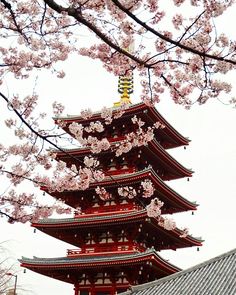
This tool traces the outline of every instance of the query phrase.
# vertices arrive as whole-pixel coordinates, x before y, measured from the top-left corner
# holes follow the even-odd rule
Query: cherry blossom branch
[[[203,12],[199,14],[191,24],[187,27],[182,35],[178,40],[178,42],[182,42],[181,41],[191,29],[197,22],[205,13],[206,11],[204,10]]]
[[[3,173],[8,174],[6,175],[10,175],[17,178],[21,178],[29,181],[35,184],[40,185],[44,185],[44,184],[34,179],[23,175],[19,175],[10,171],[3,169],[0,168],[0,172]]]
[[[65,150],[61,148],[53,142],[50,140],[49,140],[47,135],[43,135],[39,132],[34,129],[21,115],[11,104],[10,100],[1,92],[0,91],[0,96],[6,101],[9,106],[10,104],[12,108],[15,113],[25,126],[34,134],[38,137],[45,141],[58,150],[69,156],[78,161],[82,163],[83,163],[81,160],[76,157],[75,157],[69,153]]]
[[[35,134],[35,135],[43,140],[43,142],[45,141],[54,147],[62,152],[66,155],[75,160],[78,161],[84,165],[84,161],[81,161],[79,158],[75,157],[63,149],[62,149],[55,144],[51,141],[49,140],[47,135],[43,135],[37,131],[23,118],[21,113],[18,112],[12,105],[10,101],[4,94],[0,92],[0,96],[6,101],[8,105],[10,105],[12,109],[20,119],[22,122],[24,124],[29,128],[31,132]],[[34,179],[32,179],[24,175],[21,175],[8,171],[2,169],[2,172],[4,172],[14,177],[25,179],[33,182],[38,185],[44,185],[40,180],[40,182]],[[108,174],[107,176],[115,183],[119,186],[123,186],[115,178]],[[137,197],[137,199],[142,206],[143,207],[145,208],[145,206],[143,202],[139,199]],[[90,169],[90,173],[94,176],[96,172],[92,170],[94,169]]]
[[[44,34],[43,31],[43,25],[46,13],[47,8],[47,4],[45,2],[44,4],[44,8],[41,21],[40,27],[40,31],[43,37]]]
[[[109,38],[105,35],[93,24],[86,20],[78,10],[72,7],[68,7],[68,8],[62,6],[56,3],[55,1],[51,0],[44,0],[45,3],[51,8],[57,12],[61,14],[62,13],[68,13],[68,15],[73,17],[74,18],[80,23],[81,23],[87,27],[92,31],[103,41],[118,52],[136,62],[140,65],[144,65],[147,66],[149,65],[145,65],[145,62],[136,57],[127,51],[118,46]]]
[[[5,8],[9,10],[11,16],[17,31],[22,35],[27,42],[28,42],[28,39],[19,26],[16,20],[15,14],[14,13],[12,9],[12,7],[10,3],[4,0],[0,0],[0,2],[2,2]]]
[[[162,74],[161,77],[170,88],[174,89],[174,91],[176,91],[179,95],[180,96],[183,98],[184,98],[176,87],[174,87],[170,81]]]
[[[209,58],[213,60],[222,61],[235,65],[236,65],[236,61],[235,61],[231,59],[226,59],[223,57],[206,53],[185,45],[178,41],[176,41],[160,33],[135,16],[130,10],[126,8],[117,0],[112,0],[112,1],[119,9],[125,13],[132,19],[137,23],[148,31],[152,33],[156,36],[163,40],[180,48],[187,51],[199,56],[204,57],[202,56]]]
[[[181,41],[186,35],[190,30],[197,22],[203,15],[205,12],[204,10],[185,30],[181,37],[178,40],[178,42],[182,42]],[[165,50],[150,57],[151,58],[146,59],[146,63],[155,58],[159,56],[169,52],[171,50],[177,47],[178,46],[174,45],[170,47],[169,47]],[[188,65],[188,64],[189,63],[178,60],[170,60],[164,59],[166,60],[159,60],[156,62],[149,64],[150,66],[151,67],[157,64],[157,63],[164,62],[174,62],[179,64]],[[194,35],[192,34],[186,39],[188,39]]]
[[[15,221],[17,221],[17,219],[16,219],[7,213],[3,211],[2,212],[0,208],[0,215],[4,216],[8,218],[9,223],[11,223]]]
[[[148,82],[149,86],[150,98],[151,103],[153,103],[153,97],[152,88],[151,77],[150,70],[148,67],[147,71],[148,69]]]

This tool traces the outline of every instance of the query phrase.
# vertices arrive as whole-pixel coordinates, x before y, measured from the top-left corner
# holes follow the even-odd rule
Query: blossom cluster
[[[132,123],[138,126],[137,130],[129,133],[125,135],[125,139],[120,141],[116,144],[115,153],[117,157],[121,156],[123,153],[127,153],[133,148],[142,146],[147,144],[154,139],[154,131],[159,128],[162,129],[166,127],[163,124],[159,122],[155,122],[153,125],[146,128],[143,128],[145,124],[142,120],[135,115],[135,116],[131,118]]]
[[[105,188],[103,187],[98,187],[100,186],[96,187],[95,192],[97,193],[101,200],[106,201],[111,199],[111,194],[107,192]]]
[[[154,192],[154,187],[151,181],[152,180],[146,179],[145,180],[141,182],[141,185],[143,189],[143,196],[144,198],[148,198],[152,196]]]
[[[157,217],[161,216],[161,207],[165,204],[158,199],[159,198],[155,198],[153,199],[152,199],[149,205],[148,204],[146,208],[147,210],[147,214],[149,217],[153,217],[157,218]]]
[[[128,75],[134,68],[140,75],[143,89],[141,99],[151,105],[160,100],[163,93],[168,93],[176,103],[189,107],[193,104],[193,97],[201,104],[206,102],[210,98],[214,98],[213,94],[215,90],[211,86],[212,76],[221,74],[219,80],[224,82],[224,74],[235,68],[235,41],[229,39],[225,33],[217,32],[215,19],[222,15],[235,4],[233,0],[226,1],[218,0],[201,1],[193,0],[188,3],[184,0],[174,0],[167,3],[158,0],[96,1],[65,1],[64,6],[58,1],[46,1],[45,6],[34,0],[27,4],[22,0],[11,5],[11,16],[10,18],[7,4],[3,1],[0,6],[0,11],[2,18],[1,35],[6,41],[0,49],[1,68],[0,75],[0,84],[4,79],[6,73],[11,72],[17,78],[28,79],[32,70],[49,69],[61,79],[67,74],[57,68],[56,63],[64,61],[72,54],[87,56],[92,59],[99,59],[107,70],[117,75]],[[92,41],[87,46],[77,40],[77,31],[81,31],[81,23],[88,29]],[[85,118],[90,118],[90,110],[85,110],[80,113]],[[177,87],[179,80],[177,68],[184,74],[181,80],[181,85]],[[168,30],[161,30],[169,19],[173,20],[168,24]],[[225,89],[221,85],[220,94],[228,95]],[[14,42],[12,42],[11,30],[14,30]],[[57,107],[56,116],[62,111]],[[134,40],[139,46],[134,49]],[[197,58],[196,68],[192,66]],[[110,121],[109,114],[106,120]],[[168,14],[164,13],[168,8]]]
[[[153,198],[155,199],[152,199],[149,205],[148,204],[146,208],[147,210],[147,215],[150,217],[155,218],[158,220],[158,224],[162,227],[167,230],[173,230],[176,228],[176,224],[174,220],[170,218],[164,217],[161,214],[161,208],[163,207],[164,203],[157,198]],[[180,237],[184,237],[185,232],[183,230],[183,235]]]
[[[49,206],[40,204],[36,199],[35,195],[30,193],[29,194],[23,193],[17,194],[14,190],[10,190],[8,193],[3,195],[0,200],[0,207],[5,206],[4,215],[9,216],[8,220],[10,223],[19,222],[25,223],[28,221],[35,222],[33,221],[38,221],[39,218],[46,218],[50,216],[54,212],[61,214],[69,214],[72,210],[66,206],[64,206],[58,202],[55,202]],[[29,209],[33,207],[35,208],[33,212]]]
[[[119,195],[127,198],[132,199],[137,196],[137,194],[136,190],[132,187],[125,186],[123,187],[119,187],[118,189],[118,193]]]

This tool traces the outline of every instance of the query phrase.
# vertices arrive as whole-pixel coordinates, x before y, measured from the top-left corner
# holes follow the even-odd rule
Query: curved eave
[[[152,121],[154,123],[158,121],[165,125],[165,127],[163,131],[163,133],[165,133],[176,142],[175,146],[188,145],[190,141],[189,139],[183,136],[166,120],[164,118],[154,107],[150,107],[143,103],[138,103],[140,104],[135,104],[131,105],[126,109],[124,114],[121,118],[125,116],[129,116],[137,114],[141,112],[148,116]],[[87,124],[93,121],[99,120],[103,120],[101,117],[101,112],[96,112],[98,113],[94,113],[92,117],[88,119],[84,119],[80,116],[76,116],[59,117],[53,118],[56,124],[58,120],[65,122],[67,124],[74,122],[76,122],[82,124]],[[116,110],[115,107],[113,112],[117,111]]]
[[[154,186],[157,191],[161,190],[163,194],[167,199],[171,201],[174,199],[176,203],[180,204],[186,208],[186,210],[196,210],[197,204],[191,202],[186,199],[179,194],[164,182],[155,172],[152,168],[148,168],[141,171],[136,172],[127,174],[117,175],[113,175],[112,178],[106,177],[103,181],[99,182],[92,183],[90,188],[88,189],[93,189],[97,187],[97,186],[112,187],[117,187],[121,185],[131,184],[132,182],[145,180],[143,179],[148,178],[153,181]],[[113,183],[115,179],[119,183]]]
[[[129,185],[133,183],[142,181],[146,178],[150,179],[153,183],[157,191],[161,191],[162,194],[168,199],[170,203],[175,203],[186,210],[196,210],[197,204],[193,203],[189,201],[183,197],[170,187],[156,174],[152,168],[148,168],[138,172],[126,174],[112,176],[112,178],[106,177],[103,181],[99,182],[92,183],[86,191],[90,190],[94,190],[98,186],[103,186],[106,188],[118,187],[122,185]],[[63,192],[55,192],[49,193],[53,196],[60,198],[62,198],[67,191]],[[46,188],[42,188],[45,190],[46,192]],[[85,191],[80,191],[83,192]]]
[[[128,254],[124,254],[120,255],[116,252],[110,256],[99,256],[93,255],[85,257],[87,258],[82,257],[70,258],[66,257],[52,258],[39,258],[35,257],[31,259],[23,257],[20,261],[22,267],[25,267],[35,271],[42,269],[59,269],[63,270],[70,269],[78,269],[103,267],[107,268],[117,266],[130,266],[134,264],[138,264],[149,261],[156,265],[159,269],[164,271],[169,274],[182,270],[177,267],[169,263],[159,256],[155,250],[149,250],[141,253]]]
[[[130,213],[121,213],[109,215],[90,215],[86,217],[82,215],[80,216],[82,217],[74,218],[62,218],[64,219],[52,218],[42,219],[40,220],[36,223],[32,223],[32,226],[37,228],[44,227],[42,228],[49,227],[57,228],[60,227],[76,227],[92,225],[101,226],[105,223],[114,223],[119,222],[130,221],[144,217],[146,217],[146,211],[144,208],[143,210],[128,212]]]
[[[175,171],[179,172],[181,178],[182,177],[191,177],[193,173],[193,171],[189,169],[188,169],[182,165],[167,152],[156,140],[153,140],[148,143],[148,146],[144,146],[143,148],[145,148],[150,147],[150,148],[156,155],[161,157],[164,162],[169,164],[169,166],[174,168]]]
[[[193,171],[189,169],[188,169],[182,165],[167,152],[155,139],[151,141],[150,141],[147,146],[142,146],[139,148],[143,149],[147,149],[148,147],[152,150],[154,155],[158,158],[159,157],[162,161],[165,166],[168,166],[172,173],[176,174],[176,177],[173,176],[173,178],[187,177],[191,177],[193,173]],[[78,148],[76,149],[71,149],[65,150],[69,155],[83,157],[91,154],[91,150],[88,148]],[[63,159],[66,161],[66,158],[68,158],[68,155],[64,155],[66,154],[58,150],[58,152],[56,152],[58,160]],[[101,153],[101,154],[114,153],[112,150],[112,147],[114,147],[120,142],[118,141],[114,141],[111,145],[111,149],[107,151]]]
[[[32,226],[50,235],[54,236],[55,229],[65,230],[72,229],[76,229],[81,230],[85,228],[92,227],[94,228],[110,226],[117,224],[128,224],[136,222],[137,223],[146,223],[147,219],[151,222],[146,224],[151,225],[155,227],[160,232],[167,236],[171,239],[177,240],[180,248],[194,246],[202,246],[202,240],[196,238],[189,235],[182,237],[180,236],[184,233],[180,229],[176,228],[176,229],[170,231],[165,229],[158,224],[158,220],[155,218],[149,218],[145,209],[144,210],[136,211],[128,213],[112,214],[113,215],[103,216],[105,215],[97,216],[84,217],[61,219],[42,219],[37,223],[33,223]]]
[[[151,117],[154,122],[159,121],[163,123],[166,127],[164,131],[166,131],[170,137],[174,138],[179,142],[179,146],[184,145],[188,145],[190,141],[189,139],[183,136],[169,123],[165,119],[154,107],[147,107],[148,111],[148,115]]]

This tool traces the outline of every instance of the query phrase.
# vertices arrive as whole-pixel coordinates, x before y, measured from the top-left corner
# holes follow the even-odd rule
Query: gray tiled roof
[[[147,218],[146,209],[135,211],[134,211],[130,212],[126,212],[117,214],[86,217],[86,214],[84,218],[82,214],[80,218],[65,218],[61,219],[55,218],[50,218],[40,219],[37,223],[33,224],[33,226],[39,229],[44,228],[45,224],[48,228],[56,228],[55,226],[63,228],[63,226],[69,226],[75,226],[79,227],[80,226],[86,222],[90,222],[91,221],[95,222],[96,225],[101,225],[105,223],[100,223],[98,222],[108,220],[106,221],[111,222],[116,219],[117,221],[126,219],[128,218],[135,221],[135,217],[140,218]],[[199,237],[194,237],[190,234],[185,237],[186,238],[196,242],[203,242],[203,240]],[[172,230],[172,233],[175,233],[175,235],[181,239],[180,235],[181,237],[182,230],[176,227],[176,228]],[[150,221],[148,222],[155,225],[155,220],[158,220],[154,218]],[[164,229],[164,233],[169,231]],[[184,242],[184,237],[182,237]],[[175,237],[176,240],[176,236]]]
[[[44,258],[35,257],[31,258],[23,257],[19,260],[22,264],[47,266],[48,265],[52,266],[63,265],[63,267],[78,264],[83,264],[85,265],[89,263],[97,263],[106,261],[107,262],[111,262],[118,261],[122,262],[131,260],[136,259],[147,258],[151,256],[155,256],[155,258],[163,264],[165,264],[169,266],[169,267],[173,267],[177,270],[181,270],[179,268],[168,262],[161,257],[158,253],[158,252],[151,248],[151,249],[146,250],[145,252],[141,252],[126,254],[121,253],[119,254],[115,254],[110,256],[106,255],[96,255],[92,254],[87,256],[69,257]]]
[[[68,265],[72,263],[74,264],[77,263],[81,263],[98,262],[111,261],[120,260],[124,260],[143,257],[147,256],[149,254],[154,254],[154,253],[161,259],[159,255],[152,249],[150,249],[145,252],[139,253],[126,254],[110,255],[112,256],[104,255],[95,255],[93,254],[85,256],[71,257],[63,257],[47,258],[43,258],[34,256],[33,258],[22,257],[19,261],[22,263],[38,264],[47,265],[54,265],[61,264]]]
[[[143,210],[131,211],[132,212],[127,211],[123,213],[116,214],[112,213],[108,215],[99,215],[86,217],[86,214],[82,215],[79,216],[81,217],[75,218],[76,217],[68,218],[46,218],[38,220],[35,224],[39,225],[50,224],[62,224],[75,223],[79,224],[82,222],[96,221],[103,220],[108,220],[118,218],[116,219],[131,217],[142,215],[144,213],[146,213],[146,209],[141,209]]]
[[[209,260],[190,268],[166,277],[146,284],[132,287],[131,290],[119,294],[122,295],[184,295],[236,295],[236,248],[228,252]]]

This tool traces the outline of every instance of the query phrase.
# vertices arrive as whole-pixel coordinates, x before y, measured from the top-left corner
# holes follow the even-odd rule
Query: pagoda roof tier
[[[161,140],[164,148],[172,148],[189,144],[190,140],[182,135],[175,129],[174,129],[172,125],[166,121],[162,115],[153,107],[148,106],[142,102],[137,104],[133,104],[129,106],[124,110],[124,114],[120,117],[114,120],[111,124],[107,126],[109,129],[109,126],[113,127],[117,122],[121,122],[129,117],[132,118],[135,114],[139,117],[144,121],[150,124],[154,124],[156,122],[160,122],[166,127],[162,129],[158,129],[156,133]],[[89,118],[85,119],[80,116],[76,115],[69,115],[65,117],[58,117],[54,118],[55,123],[63,121],[67,125],[63,129],[70,134],[70,132],[67,126],[73,122],[79,123],[85,126],[94,121],[105,121],[101,117],[101,112],[96,112]],[[113,114],[117,112],[117,108],[112,108]]]
[[[85,273],[89,274],[89,276],[100,271],[104,271],[108,274],[116,272],[124,272],[130,274],[135,271],[137,267],[145,267],[145,271],[149,273],[154,280],[174,273],[181,270],[179,268],[171,264],[159,256],[157,252],[153,249],[150,249],[145,252],[140,253],[120,254],[114,251],[113,255],[89,255],[85,257],[75,257],[41,258],[35,257],[32,259],[24,257],[20,260],[21,266],[41,274],[73,284],[78,282],[78,279]]]
[[[90,197],[92,199],[94,191],[97,186],[101,186],[109,190],[115,189],[122,186],[131,186],[135,187],[140,185],[140,182],[146,179],[151,180],[154,186],[155,190],[153,197],[157,197],[164,202],[163,211],[164,213],[169,214],[191,210],[196,210],[197,204],[189,201],[183,197],[174,190],[163,181],[155,172],[152,168],[147,168],[141,171],[125,174],[114,175],[105,177],[104,181],[91,183],[90,187],[86,191],[86,197],[85,196],[85,190],[68,191],[58,192],[59,191],[50,192],[50,194],[58,199],[60,199],[70,206],[75,208],[84,205],[81,203],[86,203],[86,198],[90,201],[90,207],[91,205]],[[151,198],[145,198],[141,197],[141,202],[145,205],[149,204]],[[132,200],[137,201],[138,196]],[[47,191],[47,189],[43,187],[44,190]]]
[[[114,236],[119,236],[121,223],[123,229],[133,232],[138,231],[135,235],[136,239],[140,239],[140,243],[144,239],[146,239],[146,234],[148,234],[149,240],[147,243],[149,248],[152,247],[159,250],[166,249],[174,249],[195,246],[202,246],[202,240],[193,237],[189,235],[185,236],[181,230],[177,228],[168,231],[158,224],[158,219],[148,217],[145,209],[125,213],[117,212],[110,215],[104,215],[99,213],[88,216],[82,214],[76,218],[56,219],[43,219],[31,225],[49,235],[62,240],[75,246],[79,247],[81,246],[81,242],[84,238],[83,232],[88,232],[97,234],[108,231],[113,232]],[[141,224],[143,234],[139,229]],[[79,240],[80,234],[81,236],[81,240]]]
[[[136,150],[141,151],[142,155],[143,163],[144,160],[156,170],[160,170],[160,173],[163,180],[171,180],[180,178],[185,177],[191,177],[193,172],[193,171],[185,167],[181,164],[174,158],[154,139],[147,144],[142,146],[133,148],[130,152],[124,153],[119,157],[117,158],[129,156],[132,152]],[[81,162],[85,156],[91,155],[91,152],[90,148],[79,148],[75,149],[68,149],[64,152],[60,151],[55,151],[57,155],[57,159],[67,162],[71,164],[76,164],[78,158]],[[111,144],[111,148],[98,154],[92,154],[94,156],[100,159],[104,157],[108,156],[115,159],[114,149],[117,144],[119,144],[119,141],[116,141]]]

